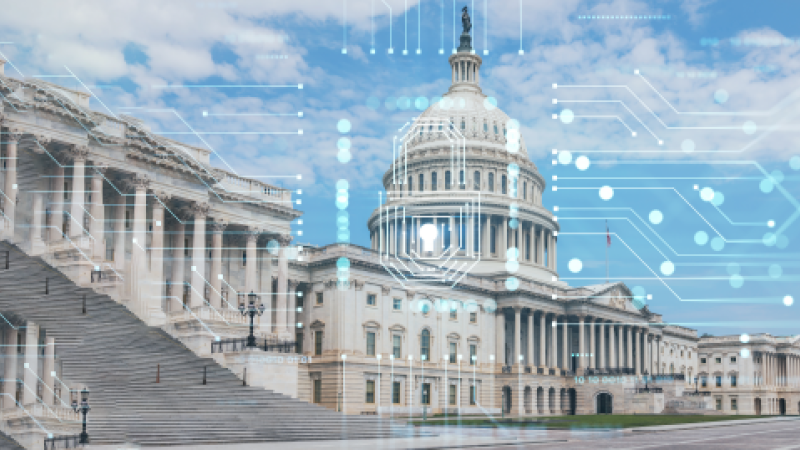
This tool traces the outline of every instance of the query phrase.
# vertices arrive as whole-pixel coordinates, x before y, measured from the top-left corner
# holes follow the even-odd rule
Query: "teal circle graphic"
[[[562,165],[566,165],[571,163],[572,159],[572,154],[568,151],[563,150],[558,153],[558,160]]]
[[[582,262],[580,259],[574,258],[570,260],[568,264],[568,268],[571,272],[576,273],[580,272],[582,269]]]
[[[411,108],[411,101],[409,98],[402,96],[404,97],[399,97],[397,100],[397,107],[401,110],[407,110]]]
[[[787,236],[783,234],[782,234],[777,237],[776,246],[776,247],[780,249],[784,249],[788,246],[789,240]]]
[[[349,269],[351,264],[349,259],[345,257],[340,257],[337,261],[337,268],[340,269]]]
[[[509,173],[510,177],[515,177],[519,176],[520,169],[518,165],[516,163],[512,163],[507,166],[507,170]]]
[[[278,242],[273,239],[268,242],[268,243],[266,247],[268,252],[273,255],[277,255],[279,252],[280,246]]]
[[[415,101],[415,108],[418,110],[422,111],[428,108],[429,104],[429,100],[425,97],[418,97]]]
[[[350,239],[350,233],[349,229],[343,229],[338,231],[337,236],[337,241],[340,243],[349,243]]]
[[[337,191],[338,190],[345,190],[349,189],[349,182],[345,179],[339,179],[336,184]]]
[[[762,180],[759,185],[761,191],[765,193],[769,193],[773,190],[774,186],[774,182],[771,178],[767,178]]]
[[[790,165],[791,169],[796,170],[800,170],[800,156],[796,155],[790,159]]]
[[[491,299],[488,299],[484,301],[484,306],[483,304],[484,310],[488,313],[494,313],[497,309],[497,302]]]
[[[515,260],[509,260],[508,262],[507,260],[505,266],[507,271],[513,273],[517,272],[519,268],[519,262]]]
[[[722,205],[724,202],[724,195],[723,193],[719,191],[715,191],[713,197],[711,201],[712,204],[718,207]]]
[[[649,217],[650,222],[654,224],[660,224],[663,220],[663,214],[658,210],[654,210],[650,212]]]
[[[349,225],[349,218],[345,215],[338,215],[337,219],[337,223],[339,227],[348,227]],[[341,212],[347,212],[345,211],[338,211]]]
[[[509,227],[512,229],[517,229],[519,226],[519,220],[516,218],[514,218],[509,221]]]
[[[732,287],[737,289],[742,287],[744,283],[744,279],[741,275],[737,274],[733,275],[730,276],[729,282]]]
[[[513,141],[509,140],[506,144],[506,150],[511,153],[515,153],[519,152],[520,148],[520,144],[519,141]]]
[[[741,348],[740,354],[742,358],[747,358],[750,356],[750,352],[749,349],[745,348],[744,348],[742,350]]]
[[[518,120],[514,119],[510,119],[507,123],[507,129],[512,130],[512,129],[517,130],[519,129],[520,125]]]
[[[675,269],[674,264],[670,261],[666,261],[661,264],[660,269],[663,274],[669,276],[673,274]]]
[[[632,302],[634,307],[640,310],[646,305],[646,290],[641,286],[635,286],[632,290],[633,297]]]
[[[729,96],[728,92],[727,91],[723,89],[718,89],[714,94],[714,101],[720,104],[724,103],[728,100]]]
[[[750,341],[750,337],[747,333],[743,333],[740,337],[740,342],[744,343],[748,343]]]
[[[777,264],[773,264],[769,266],[768,272],[770,277],[776,279],[781,277],[782,273],[782,267]]]
[[[506,279],[506,286],[507,290],[512,291],[514,291],[518,289],[520,283],[518,279],[515,277],[510,277]]]
[[[370,109],[377,110],[380,106],[380,101],[377,97],[371,96],[366,99],[366,107],[367,105]]]
[[[782,171],[778,170],[773,170],[770,174],[771,177],[775,184],[780,184],[784,179],[784,175]]]
[[[690,153],[694,151],[695,149],[695,144],[693,140],[689,139],[685,139],[682,143],[681,146],[682,150],[686,153]]]
[[[770,247],[775,245],[776,243],[776,236],[773,232],[768,232],[763,235],[762,240],[762,241],[764,245]]]
[[[341,150],[349,150],[351,146],[351,140],[345,137],[341,137],[343,138],[338,139],[337,144],[338,149]]]
[[[739,274],[741,269],[739,264],[734,262],[732,262],[727,265],[727,271],[730,275],[734,275]]]
[[[748,121],[743,124],[742,128],[745,134],[750,135],[754,134],[757,130],[757,126],[754,122],[750,121]]]
[[[708,234],[704,231],[697,231],[694,236],[694,240],[696,244],[702,246],[706,244],[708,242],[709,238]]]
[[[563,109],[565,110],[562,110],[559,116],[561,121],[565,124],[568,124],[574,121],[574,114],[572,110],[568,109]]]
[[[723,248],[724,250],[725,242],[722,238],[717,236],[718,237],[714,237],[711,241],[711,248],[716,251],[721,251]]]
[[[497,108],[497,102],[496,98],[492,97],[488,97],[484,100],[483,104],[485,109],[488,110],[492,110],[496,108]]]
[[[344,201],[342,198],[337,198],[336,202],[335,203],[338,209],[342,210],[347,208],[349,203],[345,197]]]
[[[609,200],[613,197],[614,193],[613,189],[609,186],[604,186],[600,188],[599,193],[601,199],[605,200]]]
[[[388,97],[385,102],[385,105],[386,109],[392,111],[396,109],[397,105],[396,103],[397,101],[395,97]]]
[[[582,155],[582,156],[578,157],[575,162],[576,166],[579,170],[584,171],[588,169],[590,167],[591,163],[588,157]]]
[[[337,124],[337,128],[340,133],[349,133],[351,129],[351,124],[349,120],[347,119],[340,119]]]
[[[517,260],[519,257],[519,251],[516,247],[512,247],[507,250],[507,254],[506,256],[508,260]]]
[[[340,150],[337,156],[338,161],[343,164],[349,162],[351,159],[351,153],[347,150]]]
[[[704,188],[700,190],[700,195],[701,199],[708,202],[712,200],[714,196],[714,190],[708,187],[704,187]]]

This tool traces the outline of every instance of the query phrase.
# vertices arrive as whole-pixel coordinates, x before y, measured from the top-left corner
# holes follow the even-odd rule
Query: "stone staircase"
[[[4,433],[0,432],[0,450],[24,450],[24,448],[15,440],[10,436]]]
[[[368,416],[346,416],[312,404],[259,388],[243,386],[241,380],[210,358],[199,357],[161,329],[147,326],[125,307],[104,294],[78,286],[66,276],[37,257],[30,257],[13,244],[1,243],[0,251],[10,250],[10,268],[0,271],[0,312],[12,313],[41,325],[56,340],[58,357],[63,361],[63,378],[78,380],[89,387],[92,410],[88,417],[88,430],[94,444],[136,443],[140,445],[173,445],[305,440],[378,438],[411,435],[411,429],[390,421]],[[49,288],[45,295],[45,277]],[[156,383],[157,366],[161,369]],[[83,314],[83,297],[87,308]],[[203,384],[204,367],[207,384]]]

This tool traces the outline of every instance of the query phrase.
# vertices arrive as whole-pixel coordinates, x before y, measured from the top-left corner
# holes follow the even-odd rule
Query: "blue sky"
[[[650,306],[668,321],[693,326],[703,332],[797,334],[800,305],[784,306],[785,296],[798,297],[798,174],[796,78],[800,73],[800,36],[792,34],[798,7],[786,1],[546,1],[457,1],[457,13],[465,3],[472,8],[475,48],[483,57],[482,86],[511,117],[520,121],[531,159],[549,183],[545,206],[560,208],[559,272],[572,285],[599,283],[605,279],[605,221],[613,234],[609,256],[611,277],[651,293]],[[217,165],[303,192],[303,241],[322,246],[336,240],[335,181],[346,178],[350,185],[351,238],[355,244],[369,245],[365,219],[378,204],[379,178],[389,165],[391,136],[419,110],[386,109],[387,98],[432,99],[449,86],[448,55],[453,45],[453,1],[419,0],[182,1],[92,2],[31,1],[6,7],[0,21],[0,50],[19,71],[6,65],[6,75],[45,76],[75,74],[77,78],[43,78],[72,87],[85,83],[97,96],[92,107],[141,117],[163,133],[185,133],[184,121],[200,132],[241,132],[200,135],[175,134],[169,136],[215,149]],[[350,120],[351,160],[344,165],[337,160],[338,120]],[[168,88],[164,85],[289,86],[282,87]],[[602,186],[611,186],[614,195],[606,201],[598,195]],[[590,168],[581,171],[574,163],[581,157],[589,158]],[[581,261],[581,271],[569,271],[571,260]],[[367,106],[370,96],[381,101],[378,109]]]

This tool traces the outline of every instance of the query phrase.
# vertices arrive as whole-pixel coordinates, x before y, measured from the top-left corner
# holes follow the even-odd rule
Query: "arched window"
[[[436,191],[437,189],[437,174],[436,172],[432,172],[431,177],[431,190]]]
[[[474,190],[480,190],[481,184],[481,180],[480,173],[479,171],[475,171],[474,174]]]
[[[419,177],[418,191],[424,191],[424,174],[420,174]]]
[[[466,123],[464,118],[462,118],[461,123],[461,129],[464,130],[466,129]]]
[[[507,179],[506,175],[502,175],[501,182],[501,193],[503,194],[507,194]]]
[[[458,173],[460,173],[459,178],[460,189],[465,189],[465,175],[463,170],[462,170]]]
[[[496,124],[494,124],[494,134],[498,134],[498,128]]]
[[[494,174],[490,172],[488,176],[488,180],[489,190],[490,192],[494,192]]]
[[[428,329],[423,329],[421,334],[420,345],[420,352],[421,360],[430,361],[430,334]]]
[[[488,126],[487,122],[484,121],[483,128],[484,128],[484,132],[488,132]]]
[[[524,200],[527,200],[527,182],[524,182],[523,185],[523,192]]]
[[[507,131],[505,127],[503,129],[503,136],[506,137],[507,135]]]
[[[408,179],[408,192],[412,192],[413,190],[413,177],[410,176]]]
[[[451,175],[450,171],[446,171],[445,174],[445,189],[447,190],[451,189]]]

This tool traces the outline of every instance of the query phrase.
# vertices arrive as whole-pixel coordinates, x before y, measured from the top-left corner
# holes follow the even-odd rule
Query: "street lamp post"
[[[260,316],[264,314],[265,310],[265,306],[262,302],[257,308],[255,304],[258,296],[252,292],[248,295],[249,304],[247,309],[244,303],[239,303],[239,310],[242,315],[245,316],[249,315],[250,319],[250,333],[248,337],[246,346],[249,348],[253,348],[257,347],[254,331],[254,318],[256,315]]]
[[[86,387],[80,392],[81,396],[81,401],[79,405],[77,398],[73,398],[72,403],[72,407],[75,412],[81,412],[83,416],[82,429],[80,436],[80,444],[89,444],[89,439],[88,434],[86,430],[86,419],[88,411],[92,409],[91,408],[88,403],[89,391]]]

